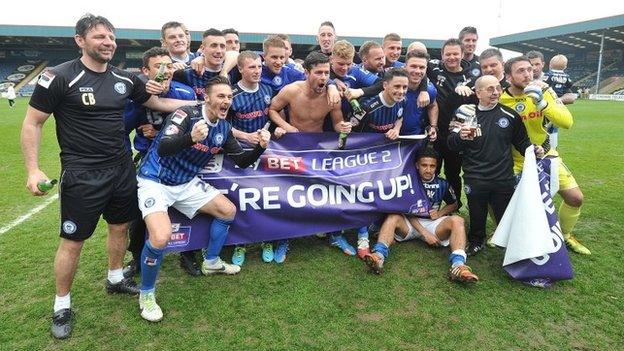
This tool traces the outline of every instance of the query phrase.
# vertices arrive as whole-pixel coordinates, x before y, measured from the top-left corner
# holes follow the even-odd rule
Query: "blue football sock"
[[[377,242],[374,246],[373,248],[373,252],[375,252],[379,253],[383,256],[384,260],[388,258],[389,252],[389,247],[385,245],[385,244],[381,242]]]
[[[229,228],[233,221],[231,220],[226,220],[218,218],[214,218],[210,227],[210,236],[208,246],[204,253],[204,258],[209,261],[218,258],[222,248],[226,240],[228,234]]]
[[[147,240],[143,248],[141,255],[141,291],[145,293],[154,290],[156,280],[162,261],[164,249],[153,248],[149,240]]]
[[[464,250],[454,250],[449,256],[449,260],[451,263],[453,268],[460,265],[464,265],[466,261],[466,254]]]
[[[358,229],[358,239],[368,239],[369,237],[368,227],[366,226],[365,226]]]

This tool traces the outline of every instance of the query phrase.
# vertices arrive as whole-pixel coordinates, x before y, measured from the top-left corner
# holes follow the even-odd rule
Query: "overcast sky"
[[[330,20],[335,24],[337,35],[354,36],[381,37],[389,32],[396,32],[405,38],[439,39],[443,40],[456,36],[461,28],[468,25],[476,26],[480,35],[477,53],[487,48],[489,38],[509,34],[616,15],[624,13],[624,1],[607,0],[575,1],[543,1],[480,0],[466,1],[448,0],[423,2],[418,0],[386,1],[339,1],[335,0],[263,1],[234,0],[224,1],[201,0],[193,6],[191,1],[178,1],[174,2],[118,0],[87,1],[39,0],[21,2],[4,0],[0,14],[0,24],[20,24],[74,26],[77,19],[86,12],[105,16],[118,28],[159,29],[162,24],[171,20],[183,22],[193,31],[202,31],[210,27],[221,28],[233,27],[242,32],[255,32],[266,33],[285,32],[289,34],[315,34],[321,21]],[[407,4],[391,8],[390,3]],[[237,12],[227,9],[224,5],[231,5]],[[171,3],[170,8],[162,4]],[[33,10],[22,10],[23,6]]]

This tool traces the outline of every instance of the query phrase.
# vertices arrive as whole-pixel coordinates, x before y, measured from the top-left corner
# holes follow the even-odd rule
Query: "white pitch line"
[[[10,223],[0,228],[0,235],[1,235],[28,219],[33,215],[37,213],[42,210],[58,198],[58,193],[46,199],[43,203],[27,212],[27,213],[19,217]]]

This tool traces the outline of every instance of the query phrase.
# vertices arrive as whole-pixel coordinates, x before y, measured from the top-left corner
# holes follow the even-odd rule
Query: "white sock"
[[[108,271],[108,281],[112,284],[116,284],[122,281],[124,277],[123,276],[123,269],[121,268],[117,269]]]
[[[57,295],[55,295],[54,308],[54,312],[56,312],[62,309],[70,308],[70,304],[71,302],[70,298],[70,294],[68,291],[67,295],[61,297]]]

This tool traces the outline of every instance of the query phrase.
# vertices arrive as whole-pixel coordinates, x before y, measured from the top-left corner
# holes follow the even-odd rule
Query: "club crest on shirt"
[[[397,118],[398,116],[399,118],[403,116],[403,109],[401,106],[398,110],[397,114]]]
[[[518,103],[517,105],[516,103],[514,110],[515,108],[516,112],[520,113],[524,111],[526,107],[523,103]]]
[[[507,128],[509,125],[509,120],[507,118],[503,117],[501,117],[497,122],[498,126],[502,128]]]
[[[272,81],[273,81],[274,84],[279,86],[280,85],[282,84],[282,78],[279,76],[275,76]]]
[[[474,68],[473,70],[472,68],[471,74],[476,77],[478,77],[479,76],[481,72],[478,68]]]
[[[213,141],[215,146],[221,146],[223,142],[224,138],[223,134],[222,133],[218,133],[213,137]]]
[[[264,100],[266,104],[270,104],[271,100],[271,97],[268,95],[264,95]]]
[[[116,91],[120,94],[125,94],[126,92],[126,85],[122,82],[116,82],[114,86],[115,91]]]
[[[155,199],[151,197],[144,201],[144,206],[147,208],[151,208],[155,203]]]

